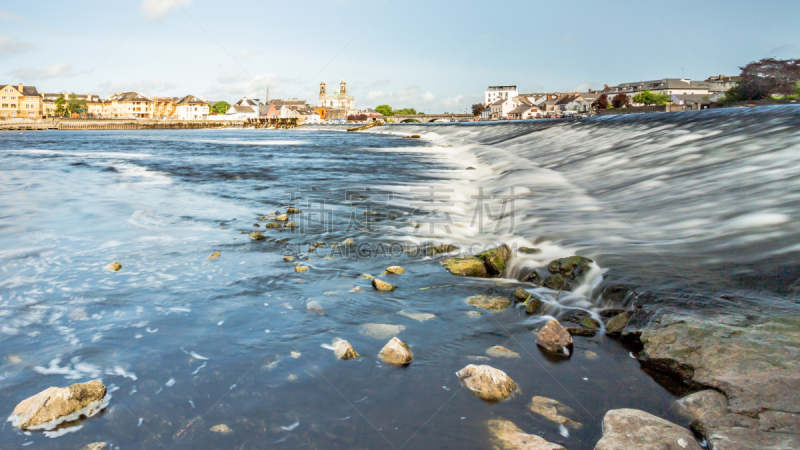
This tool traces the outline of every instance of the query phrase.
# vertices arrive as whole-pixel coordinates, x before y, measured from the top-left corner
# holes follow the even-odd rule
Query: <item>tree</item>
[[[669,96],[663,93],[659,94],[655,94],[648,90],[647,90],[633,96],[633,103],[641,103],[647,106],[654,105],[661,105],[669,102]]]
[[[608,97],[606,93],[602,94],[592,103],[591,107],[595,109],[607,109],[609,104],[609,103]]]
[[[405,108],[403,109],[397,110],[393,110],[393,115],[399,114],[404,115],[416,115],[417,111],[413,108]]]
[[[779,60],[772,58],[766,58],[759,61],[752,62],[741,68],[740,81],[737,85],[726,93],[726,99],[733,101],[760,100],[774,95],[787,96],[795,94],[797,89],[797,84],[800,79],[800,59]]]
[[[479,104],[473,104],[472,106],[472,110],[473,116],[479,116],[486,108],[483,104],[477,103]]]
[[[70,94],[70,97],[67,103],[66,109],[68,114],[79,114],[87,112],[87,105],[85,99],[79,100],[77,96],[73,93],[74,94]]]
[[[55,103],[54,115],[59,116],[63,116],[66,112],[65,106],[66,100],[64,94],[60,94],[58,98],[55,100],[54,105]]]
[[[375,108],[375,111],[385,116],[391,116],[394,114],[391,106],[389,105],[383,104],[385,105],[380,105]]]
[[[218,101],[211,106],[210,109],[211,112],[215,112],[219,114],[225,114],[230,108],[230,104],[224,101]]]
[[[614,108],[618,108],[627,107],[630,103],[630,97],[624,93],[619,93],[612,98],[611,102]]]

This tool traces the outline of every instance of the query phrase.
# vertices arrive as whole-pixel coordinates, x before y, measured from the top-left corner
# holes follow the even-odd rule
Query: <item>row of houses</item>
[[[740,78],[720,75],[710,77],[704,81],[668,78],[656,80],[625,83],[612,87],[605,85],[603,90],[589,90],[585,92],[555,93],[535,93],[527,94],[519,93],[515,85],[491,86],[485,91],[484,111],[480,115],[480,120],[517,120],[558,115],[566,115],[588,113],[592,108],[592,104],[604,93],[610,99],[619,94],[625,94],[632,99],[635,95],[648,90],[655,94],[667,94],[670,102],[681,105],[697,105],[714,101],[737,83]],[[643,106],[634,102],[631,106]]]

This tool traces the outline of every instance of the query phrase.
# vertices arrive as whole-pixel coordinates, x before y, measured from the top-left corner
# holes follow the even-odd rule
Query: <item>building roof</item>
[[[40,95],[35,86],[23,86],[23,90],[22,94],[25,95],[39,96]],[[7,84],[5,84],[1,87],[10,86],[16,89],[19,89],[19,85]]]
[[[253,113],[255,112],[253,108],[249,106],[244,106],[237,104],[232,106],[237,113]]]
[[[509,115],[516,114],[522,114],[531,110],[538,110],[538,108],[534,106],[530,105],[521,105],[516,108],[508,112]]]
[[[192,95],[188,95],[183,97],[176,101],[176,105],[208,105],[209,103]]]
[[[244,97],[238,102],[233,106],[245,106],[249,107],[254,106],[258,106],[256,103],[251,100]]]
[[[122,102],[152,102],[152,100],[142,95],[135,92],[128,92],[124,93],[117,93],[109,97],[109,100],[113,101]]]
[[[703,81],[695,81],[687,79],[667,78],[666,79],[624,83],[610,89],[610,93],[625,92],[640,92],[646,90],[689,89],[709,89],[710,83]]]
[[[490,106],[499,106],[503,104],[503,103],[508,100],[502,99],[500,99],[490,104]]]
[[[518,86],[514,85],[506,85],[504,86],[491,86],[486,90],[489,91],[499,91],[512,90],[516,91]]]

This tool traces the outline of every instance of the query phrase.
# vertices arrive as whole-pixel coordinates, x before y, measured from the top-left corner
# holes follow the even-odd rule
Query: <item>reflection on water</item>
[[[114,394],[104,413],[72,424],[56,438],[19,432],[6,423],[0,436],[0,447],[72,448],[100,440],[122,447],[298,448],[487,448],[486,420],[500,417],[571,449],[591,448],[601,435],[600,422],[607,409],[633,406],[683,424],[670,410],[672,396],[645,373],[616,340],[604,336],[576,337],[573,358],[552,360],[538,352],[535,331],[547,318],[583,308],[594,312],[601,285],[618,282],[665,291],[686,289],[667,268],[671,267],[688,279],[703,278],[711,288],[758,291],[753,279],[781,267],[772,292],[759,291],[762,298],[781,295],[796,268],[786,261],[796,243],[797,112],[785,109],[750,118],[732,113],[694,117],[690,120],[627,118],[567,123],[385,127],[388,132],[425,134],[430,140],[405,140],[389,135],[294,130],[47,132],[1,135],[0,218],[0,394],[8,415],[18,402],[46,388],[101,378]],[[514,276],[576,252],[597,261],[587,281],[572,293],[562,293],[546,316],[529,316],[519,307],[478,315],[464,299],[477,294],[508,294],[520,286],[551,303],[556,292],[514,280],[456,278],[443,271],[438,258],[376,251],[378,243],[395,243],[402,249],[454,241],[466,247],[501,242],[539,248],[540,254],[517,254],[507,274]],[[454,373],[469,363],[486,363],[505,371],[521,389],[511,400],[487,405],[462,387]],[[475,213],[473,194],[504,195],[514,186],[515,206],[502,215],[505,228],[469,226]],[[533,395],[555,399],[571,407],[582,427],[567,433],[527,408]],[[385,364],[376,356],[391,336],[375,335],[366,324],[384,324],[411,346],[415,361],[403,369]],[[451,219],[430,229],[430,210],[416,206],[421,188],[452,189],[437,210]],[[267,229],[260,217],[289,206],[299,207],[296,231]],[[338,362],[329,348],[335,338],[347,339],[362,358]],[[399,287],[393,292],[376,292],[362,273],[377,276]],[[498,344],[520,354],[519,358],[490,357],[485,351]],[[334,253],[348,237],[368,252]],[[405,275],[382,275],[391,264],[404,267]],[[490,205],[487,215],[497,219],[502,203]],[[103,268],[115,260],[124,266],[118,273]],[[261,231],[268,239],[250,240],[252,231]],[[310,253],[309,243],[326,243]],[[310,269],[297,273],[295,262]]]

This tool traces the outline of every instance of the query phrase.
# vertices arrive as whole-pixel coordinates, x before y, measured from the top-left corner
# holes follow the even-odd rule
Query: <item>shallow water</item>
[[[667,117],[606,119],[579,123],[556,121],[494,125],[397,125],[372,134],[306,130],[243,130],[42,132],[0,135],[0,393],[6,416],[18,402],[48,387],[100,379],[114,391],[108,408],[57,438],[19,432],[6,422],[0,435],[0,447],[70,448],[101,440],[120,447],[169,448],[179,445],[209,448],[487,448],[486,419],[500,417],[571,449],[592,448],[601,435],[600,421],[607,410],[632,406],[684,424],[671,408],[673,396],[641,369],[626,349],[610,337],[576,338],[575,354],[568,360],[553,360],[537,350],[534,331],[548,318],[577,308],[598,311],[602,285],[620,283],[715,300],[724,291],[765,302],[793,303],[790,279],[797,272],[796,253],[798,109],[784,109],[756,119],[760,128],[748,128],[744,117],[703,114],[683,123]],[[557,293],[514,280],[526,270],[577,252],[598,262],[577,292],[561,294],[546,316],[528,316],[519,307],[475,317],[465,298],[486,292],[507,295],[520,285],[547,302]],[[402,250],[417,245],[452,241],[485,245],[501,242],[540,247],[542,254],[516,257],[505,279],[462,279],[447,274],[436,259],[410,256]],[[488,405],[462,387],[454,373],[497,344],[519,353],[520,358],[493,358],[485,363],[506,371],[521,388],[511,400]],[[471,226],[477,191],[505,195],[513,185],[519,197],[503,217],[515,216],[514,229]],[[389,337],[375,338],[361,332],[364,324],[401,325],[398,337],[410,345],[416,359],[406,368],[389,367],[376,356]],[[538,394],[571,406],[582,427],[564,436],[557,426],[531,413],[526,405]],[[301,209],[295,232],[266,230],[257,217],[291,206]],[[363,358],[338,362],[326,347],[336,337],[348,340]],[[374,291],[362,273],[375,275],[399,287],[391,293]],[[429,187],[448,198],[420,208]],[[436,315],[423,323],[401,315],[402,310]],[[292,253],[308,271],[299,273],[281,257]],[[406,275],[380,275],[389,265],[403,265]],[[401,139],[385,132],[425,134],[423,140]],[[330,244],[352,238],[356,245],[337,252]],[[241,232],[262,231],[269,239],[254,242]],[[320,241],[328,246],[309,254],[307,244]],[[118,273],[103,268],[113,260],[123,263]],[[756,281],[769,272],[774,282],[762,287]],[[311,300],[322,306],[323,314],[306,309]],[[491,204],[489,212],[497,218],[502,204]],[[222,423],[232,431],[227,434],[211,430]],[[688,289],[686,278],[706,278]],[[751,206],[755,192],[763,202]]]

